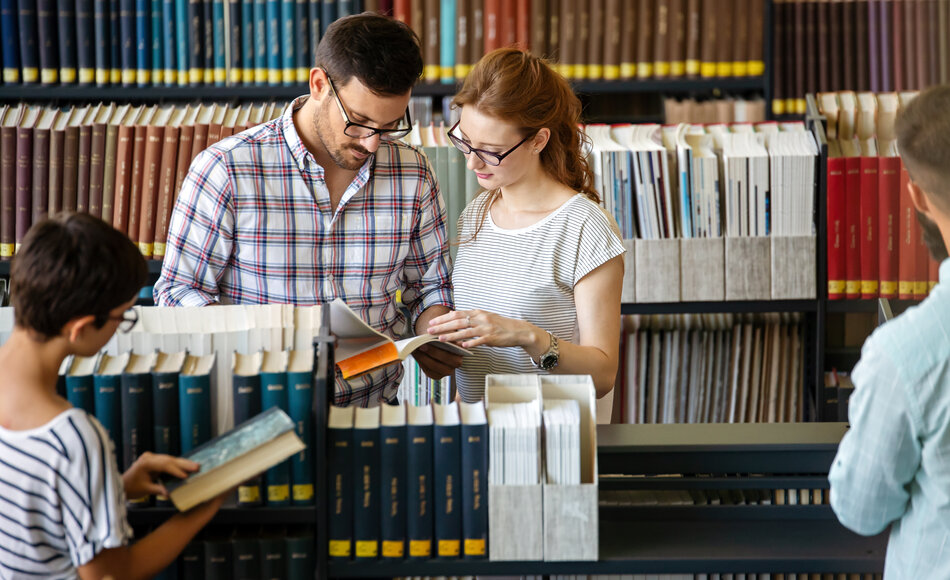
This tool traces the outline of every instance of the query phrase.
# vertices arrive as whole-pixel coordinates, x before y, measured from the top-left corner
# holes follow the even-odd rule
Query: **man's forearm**
[[[417,318],[415,324],[415,332],[417,335],[426,333],[431,319],[451,311],[449,307],[442,305],[433,305],[422,312]]]

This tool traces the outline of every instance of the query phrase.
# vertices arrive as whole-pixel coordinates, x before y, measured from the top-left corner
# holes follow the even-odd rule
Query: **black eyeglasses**
[[[138,313],[134,308],[130,308],[119,316],[108,316],[108,320],[116,320],[120,321],[117,330],[123,333],[127,333],[131,331],[138,322]]]
[[[475,148],[469,143],[460,137],[453,134],[459,125],[458,121],[447,133],[450,140],[456,148],[466,155],[473,153],[486,164],[492,166],[499,166],[504,159],[532,137],[538,133],[536,132],[528,135],[511,148],[503,153],[497,153]]]
[[[350,120],[333,82],[327,73],[327,78],[336,103],[341,113],[345,123],[344,134],[351,138],[362,139],[369,138],[378,134],[383,141],[394,141],[403,138],[411,132],[412,125],[409,108],[407,107],[403,121],[404,125],[395,129],[384,129],[376,127],[372,127],[356,123]]]

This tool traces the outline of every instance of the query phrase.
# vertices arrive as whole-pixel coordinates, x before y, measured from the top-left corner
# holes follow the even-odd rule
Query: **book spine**
[[[20,82],[20,66],[21,62],[19,50],[19,41],[16,0],[0,0],[0,56],[2,56],[2,82],[11,84]]]
[[[255,46],[254,65],[255,69],[254,74],[254,83],[257,85],[265,85],[268,81],[267,7],[267,0],[253,0],[254,4],[254,31]]]
[[[147,87],[151,82],[151,29],[150,24],[151,0],[134,0],[134,27],[135,79],[134,84],[140,87]]]
[[[49,170],[48,185],[49,189],[47,206],[49,215],[56,215],[61,211],[63,203],[63,163],[65,131],[59,130],[52,130],[50,137]]]
[[[261,559],[261,578],[284,578],[286,574],[286,568],[285,547],[283,538],[276,535],[270,535],[259,539]]]
[[[844,299],[846,274],[845,263],[846,233],[845,220],[845,164],[843,158],[828,159],[827,196],[827,252],[828,274],[828,299]]]
[[[192,48],[189,16],[191,4],[188,0],[173,0],[174,5],[175,51],[175,62],[177,70],[177,86],[186,86],[190,85],[190,69]]]
[[[898,218],[900,210],[900,157],[882,157],[879,161],[879,209],[878,230],[879,246],[878,252],[879,266],[880,297],[890,299],[897,298],[898,292]]]
[[[286,86],[292,86],[296,80],[296,53],[294,17],[296,9],[295,0],[280,0],[280,31],[278,37],[280,41],[280,61],[281,81]]]
[[[91,147],[89,161],[89,213],[97,218],[101,218],[102,210],[103,178],[105,147],[105,136],[106,126],[102,123],[95,123],[91,129]]]
[[[176,196],[181,189],[182,184],[192,161],[197,152],[193,150],[193,142],[195,130],[195,125],[181,126],[179,137],[179,145],[175,180],[175,184],[173,192]],[[171,205],[174,207],[174,198]]]
[[[321,16],[322,8],[320,0],[308,0],[307,4],[309,23],[309,42],[310,56],[308,62],[308,69],[316,60],[316,53],[321,37]]]
[[[165,86],[177,86],[179,82],[179,65],[177,59],[178,46],[176,42],[180,41],[178,35],[178,29],[176,9],[176,0],[161,0],[161,8],[160,31],[162,38],[162,80]]]
[[[313,461],[314,435],[312,411],[313,395],[312,372],[287,372],[289,415],[294,422],[297,434],[307,447],[294,455],[291,461],[292,501],[294,505],[312,505],[314,501],[314,472]]]
[[[240,34],[241,46],[240,50],[241,58],[241,82],[247,85],[253,84],[254,80],[254,55],[255,51],[254,40],[254,4],[253,0],[242,0],[240,8],[241,19],[240,24]]]
[[[281,0],[266,0],[267,68],[267,83],[271,85],[280,85],[282,80],[281,41],[280,35],[281,27]]]
[[[128,214],[127,235],[137,246],[139,241],[142,199],[146,141],[148,126],[144,125],[136,125],[133,130],[133,139],[130,178],[128,204]]]
[[[329,557],[335,559],[349,560],[352,554],[353,524],[353,468],[354,464],[353,449],[353,428],[343,429],[329,428],[327,432],[329,450],[327,460],[330,485],[327,495],[328,501],[329,523],[328,527]]]
[[[234,564],[233,578],[238,579],[243,579],[262,578],[260,566],[260,548],[257,538],[242,535],[231,538],[231,551]]]
[[[121,377],[121,405],[123,456],[123,469],[127,469],[142,452],[153,449],[152,400],[151,394],[152,388],[150,374],[138,374],[124,373]]]
[[[846,283],[845,294],[848,299],[855,299],[860,297],[861,285],[861,248],[859,232],[860,226],[861,178],[861,159],[857,157],[850,157],[845,160],[845,245],[846,249],[845,260]]]
[[[64,136],[63,155],[62,208],[63,211],[77,211],[78,166],[79,148],[79,128],[74,126],[70,126],[65,129]]]
[[[860,191],[860,216],[859,223],[860,253],[861,257],[860,264],[860,293],[862,299],[871,299],[879,297],[878,240],[879,233],[878,226],[879,213],[878,206],[879,196],[878,157],[861,157],[860,162],[861,178]]]
[[[56,40],[56,24],[57,14],[55,0],[37,0],[37,15],[40,73],[40,81],[44,86],[58,83],[58,52],[55,45]]]
[[[156,209],[155,229],[154,229],[152,254],[155,259],[163,259],[165,254],[167,235],[175,194],[174,190],[179,149],[181,128],[176,126],[164,128],[164,143],[161,152],[161,163],[159,170]]]
[[[458,24],[456,16],[456,0],[441,0],[439,23],[440,28],[439,35],[440,42],[439,47],[439,58],[440,68],[439,78],[442,84],[454,84],[456,80],[455,70],[457,41],[456,34]]]
[[[353,480],[353,533],[355,548],[355,556],[357,560],[370,560],[378,558],[380,529],[379,472],[380,453],[379,448],[379,429],[353,428]]]
[[[31,218],[31,223],[36,223],[48,217],[50,141],[50,130],[36,128],[34,132],[33,153],[34,157],[32,183]]]
[[[36,0],[17,0],[16,8],[19,42],[19,49],[21,61],[22,84],[33,84],[39,82],[39,49],[37,39],[37,7]]]
[[[79,133],[77,167],[77,188],[76,209],[78,212],[87,213],[89,208],[89,190],[91,143],[91,130],[92,128],[90,124],[84,124],[79,127]]]
[[[112,225],[119,231],[128,234],[128,227],[133,147],[134,133],[134,127],[130,125],[123,125],[118,127],[117,133],[115,183],[114,189]],[[69,159],[68,150],[69,136],[67,131],[67,144],[66,163]],[[65,198],[65,186],[69,183],[64,176],[64,200]]]
[[[266,502],[268,506],[285,506],[291,503],[291,460],[286,460],[266,471],[264,477],[266,493]],[[268,409],[276,406],[285,412],[289,412],[289,402],[286,372],[262,372],[260,376],[261,394],[261,409]]]
[[[31,225],[32,210],[31,206],[33,193],[32,189],[33,141],[33,129],[29,127],[17,127],[16,152],[15,239],[15,253],[19,248],[21,243]]]
[[[309,80],[309,71],[313,63],[310,59],[310,28],[307,16],[309,5],[308,0],[295,0],[295,44],[296,48],[295,53],[295,82],[298,84],[306,84]]]
[[[135,0],[118,0],[119,8],[119,29],[121,82],[122,86],[134,86],[136,82],[136,33]]]
[[[285,552],[287,575],[287,580],[309,580],[314,576],[315,561],[313,552],[314,538],[312,533],[299,533],[286,536],[285,541]]]
[[[16,172],[16,127],[1,127],[0,132],[0,259],[9,260],[14,255]]]
[[[899,221],[899,250],[898,299],[913,299],[915,278],[917,269],[916,262],[917,258],[915,233],[917,224],[914,207],[907,192],[908,190],[909,176],[906,166],[901,162],[900,182]]]
[[[211,40],[205,34],[203,22],[204,16],[203,0],[188,0],[188,48],[189,52],[188,61],[188,73],[189,85],[194,86],[201,85],[204,81],[204,43]]]
[[[156,86],[167,84],[164,75],[165,70],[164,53],[164,36],[165,34],[163,0],[151,0],[150,5],[151,11],[150,28],[151,42],[149,47],[151,54],[151,76],[150,83]],[[172,28],[171,33],[175,34]]]
[[[461,543],[462,509],[459,501],[461,492],[460,487],[461,473],[460,456],[460,425],[435,425],[434,430],[434,521],[436,556],[440,558],[458,558],[461,554]]]
[[[178,372],[152,372],[152,419],[153,431],[152,435],[153,451],[157,453],[177,456],[181,455],[180,434],[180,425]],[[156,506],[170,506],[172,502],[163,496],[156,496]]]
[[[196,447],[210,440],[211,436],[210,428],[211,412],[210,376],[206,375],[179,375],[180,442],[181,452],[184,456],[189,453]]]
[[[261,375],[247,375],[249,376],[233,375],[234,424],[237,425],[253,417],[261,412]],[[238,487],[238,504],[244,506],[261,505],[263,501],[262,486],[262,478],[258,475]]]
[[[87,375],[75,376],[67,375],[65,379],[67,399],[72,406],[76,408],[82,409],[91,414],[95,415],[95,387],[92,375]]]
[[[164,127],[149,125],[146,130],[146,138],[142,174],[141,200],[139,226],[136,237],[140,251],[145,258],[151,258],[153,254],[155,226],[157,211],[158,190],[160,178],[161,158],[164,147]]]
[[[379,431],[380,441],[380,492],[381,522],[380,526],[381,554],[382,559],[401,560],[405,558],[406,531],[406,492],[407,482],[404,459],[406,455],[406,426],[381,426]]]
[[[211,538],[203,541],[204,545],[204,565],[203,576],[204,580],[231,580],[234,576],[234,571],[230,541],[224,538]]]
[[[408,425],[407,430],[407,444],[408,448],[407,461],[408,468],[407,505],[407,533],[410,559],[429,559],[432,555],[433,521],[432,503],[433,499],[432,483],[433,479],[433,427],[429,425]]]
[[[461,482],[463,554],[466,559],[483,559],[487,557],[488,513],[487,500],[488,434],[487,424],[473,425],[462,424],[461,429]]]
[[[225,0],[212,0],[213,54],[212,58],[213,82],[214,86],[224,86],[227,80],[227,64],[226,55],[227,39],[225,35],[225,22],[224,18],[225,6]]]
[[[95,391],[94,398],[95,416],[105,429],[110,439],[113,443],[117,463],[122,465],[124,457],[123,447],[121,390],[120,375],[94,375],[94,381]]]

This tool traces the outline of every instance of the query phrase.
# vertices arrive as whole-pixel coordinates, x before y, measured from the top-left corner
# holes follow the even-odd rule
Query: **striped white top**
[[[577,194],[552,213],[527,228],[508,230],[496,226],[489,212],[475,240],[469,241],[489,195],[483,192],[460,215],[458,229],[460,242],[453,274],[457,310],[481,309],[510,318],[526,320],[556,335],[560,341],[577,342],[577,318],[574,300],[574,286],[583,277],[612,258],[623,254],[624,248],[608,217],[598,205],[583,195]],[[524,349],[480,346],[473,349],[456,372],[457,386],[463,401],[472,402],[483,398],[485,374],[540,373]]]
[[[31,430],[13,431],[0,428],[0,579],[67,579],[78,578],[76,568],[89,562],[103,549],[119,547],[129,542],[133,534],[126,518],[125,495],[121,477],[115,460],[112,443],[105,430],[96,419],[81,409],[71,409],[60,414],[45,425]]]

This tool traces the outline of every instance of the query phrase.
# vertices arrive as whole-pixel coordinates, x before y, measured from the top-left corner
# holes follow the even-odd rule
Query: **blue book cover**
[[[2,79],[4,83],[20,83],[20,60],[17,7],[16,0],[0,0],[0,43],[2,47],[0,54],[3,64],[3,72]]]
[[[455,84],[456,47],[457,43],[456,36],[457,29],[456,12],[456,0],[441,0],[439,16],[440,20],[440,81],[445,84]]]
[[[56,0],[37,0],[37,27],[39,48],[40,80],[41,84],[50,85],[57,83],[59,74],[57,43],[57,17]]]
[[[261,578],[276,579],[282,579],[286,578],[285,542],[283,536],[277,533],[270,532],[258,539],[260,553],[261,555]]]
[[[181,569],[181,574],[180,576],[182,580],[203,580],[204,566],[204,546],[200,538],[196,538],[187,544],[180,557]]]
[[[308,447],[293,456],[291,464],[292,500],[293,505],[312,505],[314,501],[314,474],[313,451],[314,440],[313,407],[313,348],[289,351],[287,377],[289,414],[294,423],[298,435]]]
[[[267,58],[267,82],[271,85],[277,85],[281,83],[282,79],[281,41],[280,37],[281,25],[281,6],[282,0],[266,0],[266,36]]]
[[[121,376],[129,360],[130,354],[126,353],[117,356],[103,355],[100,360],[94,375],[95,395],[94,393],[95,416],[106,430],[114,446],[117,464],[122,465],[124,455],[122,445]]]
[[[22,83],[27,84],[37,83],[39,79],[39,48],[37,38],[37,7],[36,0],[16,0],[17,24],[18,28],[16,33],[19,37],[19,49],[21,61]]]
[[[246,355],[235,352],[233,360],[233,382],[234,424],[238,425],[259,414],[262,408],[261,393],[261,372],[262,353],[258,352]],[[258,476],[246,481],[238,486],[238,504],[244,506],[262,505],[263,501],[263,479]]]
[[[189,79],[191,48],[191,39],[189,21],[189,12],[190,4],[188,0],[172,0],[174,3],[175,37],[176,41],[174,44],[175,56],[175,62],[177,70],[177,86],[189,86]]]
[[[260,546],[257,538],[247,533],[243,533],[239,531],[231,540],[232,556],[234,566],[232,580],[256,580],[262,578],[260,567]]]
[[[66,398],[73,407],[82,409],[95,416],[95,387],[94,374],[98,360],[98,355],[89,357],[74,356],[68,365],[65,376]]]
[[[150,80],[153,85],[157,86],[165,84],[164,73],[165,66],[164,61],[164,40],[165,28],[163,25],[164,17],[163,0],[150,0],[151,8],[150,25],[151,76]]]
[[[294,84],[296,80],[296,50],[295,33],[296,29],[294,20],[296,11],[295,0],[280,0],[281,22],[281,29],[279,35],[281,46],[281,77],[283,84],[289,86]]]
[[[329,489],[326,495],[329,516],[328,529],[328,554],[331,559],[349,560],[352,554],[353,524],[353,467],[354,463],[353,444],[354,407],[343,407],[331,406],[328,413],[327,436],[328,444],[327,457]]]
[[[153,430],[151,373],[155,363],[155,353],[147,355],[132,354],[120,380],[121,390],[123,457],[122,470],[127,469],[142,453],[153,449]]]
[[[111,70],[111,42],[110,19],[110,8],[108,0],[93,0],[94,53],[95,84],[102,87],[109,85]],[[61,61],[61,78],[64,67]],[[75,72],[73,72],[73,81],[69,82],[75,82]],[[75,61],[71,64],[75,71]]]
[[[215,362],[215,354],[210,354],[201,356],[188,355],[185,360],[179,378],[180,445],[182,454],[187,454],[210,439],[211,407],[210,374]]]
[[[262,359],[260,375],[261,395],[261,409],[279,408],[285,412],[289,412],[289,405],[287,383],[287,351],[264,351],[262,355]],[[266,495],[266,504],[270,506],[285,506],[290,504],[291,470],[290,459],[265,471],[264,480]]]
[[[189,75],[189,85],[194,86],[204,83],[205,68],[204,57],[205,28],[203,23],[204,15],[204,0],[188,0],[188,21]]]
[[[380,551],[382,559],[403,560],[405,556],[406,532],[406,493],[407,483],[405,459],[407,455],[406,430],[406,404],[381,406],[381,412],[379,438],[380,444],[380,507],[381,515],[380,534],[381,546]]]
[[[179,377],[184,365],[186,352],[169,353],[158,352],[152,374],[153,428],[153,450],[158,453],[168,454],[177,456],[181,454],[180,436],[181,432],[180,424],[179,397]]]
[[[176,86],[180,83],[178,77],[179,69],[177,59],[179,47],[175,44],[178,40],[176,0],[162,0],[161,26],[162,34],[162,44],[163,54],[162,58],[163,70],[162,78],[165,86]]]
[[[267,85],[268,77],[267,26],[267,0],[253,0],[254,20],[254,75],[253,80],[255,85]]]
[[[119,0],[119,29],[121,64],[121,82],[123,86],[134,86],[136,81],[136,21],[135,16],[136,0]],[[138,0],[142,3],[146,0]]]
[[[337,0],[322,0],[321,4],[320,33],[321,38],[325,35],[327,27],[338,18],[337,5]]]
[[[203,16],[201,21],[202,47],[202,82],[207,86],[212,86],[214,82],[214,2],[219,0],[202,0],[202,8]]]
[[[313,578],[315,565],[314,552],[314,536],[312,530],[291,531],[285,538],[285,553],[287,580],[309,580]]]
[[[134,0],[134,18],[135,26],[134,30],[135,56],[135,85],[142,87],[149,86],[151,77],[151,31],[150,20],[152,0]]]
[[[336,0],[337,7],[336,10],[336,19],[340,19],[353,14],[354,10],[353,1],[351,0]]]
[[[254,83],[254,60],[255,56],[254,33],[254,0],[242,0],[240,9],[241,15],[241,29],[240,33],[241,43],[241,81],[246,85],[250,85]]]
[[[321,0],[308,0],[309,32],[309,47],[310,51],[308,63],[308,68],[312,66],[316,60],[316,53],[322,33],[321,25],[322,11],[322,7]]]
[[[109,75],[109,84],[113,86],[119,86],[122,82],[122,51],[120,29],[121,29],[120,18],[120,0],[109,0],[109,22],[108,33],[110,38],[109,43],[109,51],[110,55],[109,62],[110,66]]]
[[[431,405],[409,406],[407,410],[407,466],[408,471],[407,480],[409,484],[407,490],[407,536],[410,559],[428,559],[432,557],[433,515],[433,417]]]
[[[204,580],[232,580],[234,573],[234,566],[230,541],[226,538],[222,537],[211,537],[204,540],[204,567],[203,576]]]
[[[92,85],[95,81],[95,36],[94,13],[94,0],[76,0],[75,8],[76,36],[77,71],[79,85]]]
[[[296,69],[295,82],[298,84],[306,84],[309,80],[309,73],[310,69],[313,65],[314,61],[310,60],[310,28],[308,18],[309,5],[308,0],[295,0],[295,24],[296,28],[295,35],[296,48],[295,53],[295,63]]]
[[[243,79],[243,69],[242,18],[242,0],[228,0],[228,38],[229,46],[227,80],[227,85],[236,85],[241,83]]]
[[[353,444],[353,481],[354,487],[353,491],[354,553],[357,560],[372,560],[378,558],[379,550],[380,519],[379,484],[379,468],[380,458],[379,435],[380,411],[379,407],[357,408],[354,415]]]
[[[224,18],[225,4],[224,0],[212,0],[213,44],[213,82],[215,86],[224,86],[227,79],[226,45],[227,41],[225,34],[225,23]]]
[[[487,557],[488,515],[487,495],[488,491],[487,471],[488,467],[488,425],[483,401],[473,403],[460,403],[461,434],[460,438],[461,474],[461,487],[463,555],[466,559],[483,559]]]
[[[448,404],[433,405],[433,409],[435,425],[433,430],[434,464],[434,530],[436,557],[443,558],[458,558],[461,553],[461,529],[460,478],[460,423],[458,407],[454,401]]]

